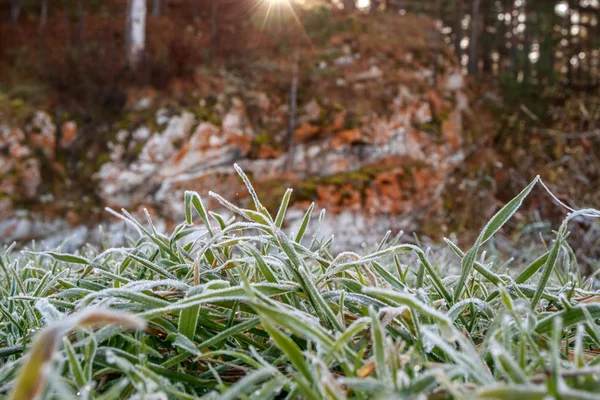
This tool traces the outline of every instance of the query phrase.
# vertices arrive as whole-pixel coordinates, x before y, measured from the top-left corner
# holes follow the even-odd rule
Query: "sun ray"
[[[301,31],[303,36],[306,40],[312,49],[313,49],[313,45],[311,40],[303,25],[289,0],[283,0],[287,5],[296,23]]]
[[[269,3],[268,6],[260,31],[259,38],[258,42],[260,42],[263,33],[268,19],[272,8],[274,4],[274,2],[273,1],[265,0],[263,2],[265,1]]]
[[[301,35],[309,45],[311,49],[315,49],[311,41],[290,0],[258,0],[250,9],[246,14],[247,16],[254,13],[258,13],[259,9],[263,9],[265,14],[261,24],[258,41],[259,43],[268,23],[271,18],[275,18],[276,20],[281,22],[285,15],[289,13],[293,19],[295,24],[300,29]]]
[[[245,13],[244,17],[248,17],[251,14],[259,7],[265,4],[269,0],[258,0],[260,1],[256,1],[254,5]]]

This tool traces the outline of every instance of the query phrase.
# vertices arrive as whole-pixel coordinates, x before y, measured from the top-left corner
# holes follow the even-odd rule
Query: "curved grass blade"
[[[301,242],[303,238],[309,223],[315,205],[314,201],[309,207],[306,212],[303,218],[299,229],[297,234],[296,235],[295,240],[296,244]]]
[[[464,256],[461,263],[461,273],[460,278],[455,288],[454,299],[455,302],[459,301],[465,284],[472,271],[480,246],[484,243],[504,225],[514,214],[521,206],[524,200],[538,182],[541,177],[537,176],[534,180],[513,199],[494,215],[490,221],[486,225],[480,234],[472,248]]]
[[[277,228],[281,228],[288,206],[292,193],[292,189],[288,188],[284,194],[278,211],[275,220],[275,225]]]

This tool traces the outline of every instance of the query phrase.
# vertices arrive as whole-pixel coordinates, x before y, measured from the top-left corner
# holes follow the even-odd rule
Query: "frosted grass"
[[[214,193],[208,193],[234,215],[225,216],[206,209],[198,192],[185,191],[185,221],[168,234],[158,232],[147,212],[143,224],[126,212],[109,211],[131,225],[139,235],[132,247],[83,251],[72,255],[53,249],[33,249],[16,256],[12,246],[0,252],[0,395],[16,397],[24,393],[46,399],[79,398],[95,399],[142,398],[159,393],[160,399],[224,398],[263,399],[472,398],[478,399],[596,398],[600,387],[600,294],[591,290],[593,278],[574,273],[578,265],[569,244],[568,223],[579,218],[599,218],[600,212],[593,209],[571,210],[557,231],[555,242],[527,265],[487,256],[488,242],[516,212],[539,183],[547,190],[538,177],[489,221],[471,248],[465,251],[446,238],[451,259],[414,244],[401,243],[402,234],[386,233],[373,252],[353,249],[332,256],[333,237],[320,237],[318,228],[325,217],[324,210],[313,218],[314,204],[307,209],[296,233],[282,229],[292,193],[286,190],[274,217],[263,206],[247,175],[235,166],[251,197],[251,209],[236,205]],[[318,226],[310,238],[304,236],[313,222]],[[552,193],[550,199],[565,207]]]

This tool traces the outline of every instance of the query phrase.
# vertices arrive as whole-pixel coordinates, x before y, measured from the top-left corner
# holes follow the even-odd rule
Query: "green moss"
[[[330,185],[334,185],[340,188],[349,184],[359,191],[366,189],[378,174],[391,169],[393,167],[381,166],[367,166],[355,171],[346,172],[329,176],[319,177],[311,177],[304,180],[288,181],[290,180],[276,180],[264,182],[257,186],[258,193],[266,207],[270,210],[275,210],[281,199],[285,191],[283,188],[292,187],[294,191],[292,197],[292,202],[309,201],[313,201],[317,199],[317,189],[321,186]],[[348,192],[342,195],[348,196],[352,193]],[[407,176],[411,172],[406,172]]]
[[[302,182],[293,188],[296,192],[295,197],[296,201],[309,200],[315,200],[316,198],[317,189],[319,185],[317,181],[312,179],[307,181]]]
[[[222,126],[222,120],[214,113],[213,108],[214,103],[210,102],[205,102],[207,103],[203,105],[199,105],[191,110],[194,114],[197,121],[205,121],[210,123],[216,126]]]
[[[440,125],[444,121],[448,120],[452,111],[448,109],[436,116],[435,119],[439,120]]]
[[[359,126],[359,122],[357,117],[355,113],[351,112],[349,112],[345,115],[344,122],[344,128],[345,130],[358,128],[357,127]]]
[[[22,127],[30,120],[33,115],[35,108],[20,97],[12,97],[6,94],[0,93],[0,117],[3,121],[3,122],[15,127]]]
[[[21,99],[14,99],[10,101],[10,106],[11,106],[13,110],[17,111],[22,109],[26,106],[25,102]]]
[[[133,119],[135,118],[134,114],[130,112],[131,113],[126,113],[120,121],[119,119],[118,125],[120,129],[130,130],[133,126]]]
[[[107,152],[103,152],[105,153],[101,153],[96,157],[95,161],[96,169],[97,169],[104,164],[111,161],[110,156],[111,155]]]
[[[265,144],[271,144],[273,143],[273,139],[271,134],[263,131],[257,135],[253,138],[253,145],[259,146]]]
[[[423,124],[413,124],[414,127],[419,130],[433,134],[437,139],[441,139],[443,137],[442,132],[442,125],[443,119],[442,119],[434,115],[431,122]]]
[[[330,110],[326,109],[327,108],[322,108],[319,113],[319,114],[316,119],[311,121],[312,122],[320,126],[326,126],[332,123],[333,121],[333,116]]]
[[[336,77],[340,75],[339,69],[326,67],[325,68],[315,67],[312,70],[312,75],[314,76],[327,78],[332,77]]]

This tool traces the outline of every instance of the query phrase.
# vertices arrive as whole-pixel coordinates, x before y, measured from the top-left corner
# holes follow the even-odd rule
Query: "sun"
[[[260,36],[265,30],[265,28],[270,21],[276,21],[281,24],[287,17],[291,17],[293,24],[297,26],[301,35],[308,43],[312,48],[312,43],[301,22],[296,12],[295,8],[306,4],[304,0],[255,0],[255,4],[250,9],[247,13],[248,16],[260,14],[262,21],[260,29]]]

